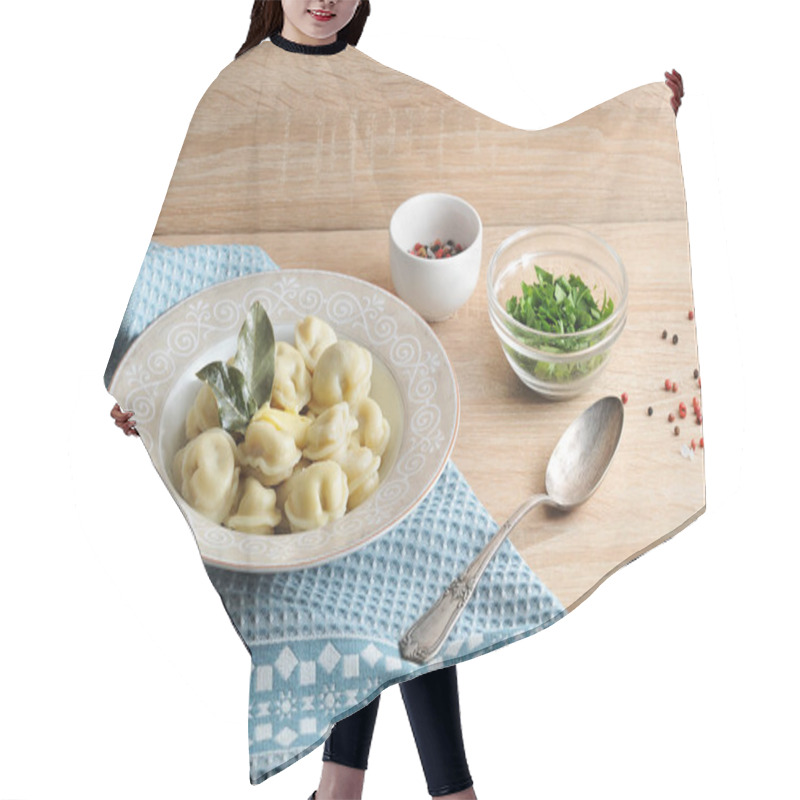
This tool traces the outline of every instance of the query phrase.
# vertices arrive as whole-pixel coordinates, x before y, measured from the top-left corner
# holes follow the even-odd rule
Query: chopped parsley
[[[572,274],[557,278],[542,268],[535,266],[538,281],[532,284],[522,283],[522,295],[509,298],[505,309],[514,319],[532,329],[548,333],[575,333],[595,326],[613,313],[614,302],[604,293],[602,305],[598,305],[590,289],[579,276]]]
[[[615,307],[612,299],[604,291],[602,303],[598,303],[591,290],[578,275],[556,277],[546,270],[535,266],[537,281],[531,284],[521,282],[521,296],[513,296],[506,302],[506,311],[515,320],[531,330],[527,331],[514,330],[514,335],[525,344],[543,351],[558,354],[577,353],[590,347],[604,338],[610,330],[606,325],[579,337],[570,335],[595,328],[611,316]],[[606,359],[608,352],[598,353],[587,358],[558,363],[530,358],[505,346],[507,351],[523,369],[541,380],[558,383],[566,383],[594,372]]]

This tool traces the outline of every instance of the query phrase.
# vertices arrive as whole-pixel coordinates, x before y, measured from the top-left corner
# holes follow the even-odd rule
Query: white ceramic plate
[[[440,342],[425,321],[395,296],[369,283],[340,274],[306,269],[245,276],[194,294],[155,320],[135,341],[117,368],[109,389],[124,409],[134,411],[138,430],[156,468],[193,529],[203,560],[208,564],[243,571],[276,572],[316,566],[356,550],[386,532],[410,513],[432,488],[447,462],[455,441],[459,417],[459,400],[455,375]],[[213,523],[189,507],[172,484],[171,469],[173,456],[184,442],[184,418],[201,384],[194,374],[210,361],[229,358],[235,352],[237,335],[248,309],[257,300],[265,307],[278,337],[292,342],[294,325],[309,314],[329,322],[341,339],[349,339],[369,349],[373,356],[373,397],[379,402],[392,427],[392,437],[381,466],[381,485],[372,497],[339,520],[310,532],[266,536],[241,533]]]

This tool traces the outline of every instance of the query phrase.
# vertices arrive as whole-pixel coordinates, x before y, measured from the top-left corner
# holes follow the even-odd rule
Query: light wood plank
[[[203,98],[191,123],[156,229],[156,235],[385,228],[395,207],[408,197],[431,188],[456,193],[480,208],[486,225],[524,225],[530,220],[587,223],[681,218],[684,213],[675,127],[663,84],[644,86],[546,131],[529,132],[511,128],[482,115],[433,88],[380,65],[353,48],[326,58],[303,58],[265,42],[225,69]]]

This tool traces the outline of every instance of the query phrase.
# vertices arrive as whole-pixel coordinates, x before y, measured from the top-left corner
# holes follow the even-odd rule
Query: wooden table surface
[[[664,84],[646,85],[546,131],[520,131],[490,120],[432,88],[374,62],[351,47],[336,56],[312,57],[288,53],[266,42],[226,68],[202,100],[191,124],[153,238],[164,245],[240,243],[260,245],[281,268],[312,268],[353,274],[390,290],[388,221],[396,205],[420,191],[449,191],[475,205],[484,222],[483,270],[472,299],[449,320],[432,325],[454,367],[461,396],[461,423],[453,459],[491,515],[500,523],[530,494],[542,491],[548,456],[564,428],[592,401],[607,394],[628,394],[624,430],[618,454],[602,486],[587,504],[565,515],[539,507],[511,535],[524,559],[569,610],[618,568],[683,528],[705,510],[703,450],[698,447],[689,458],[681,448],[703,434],[690,409],[700,390],[692,374],[698,367],[694,322],[687,317],[693,304],[685,204],[673,114]],[[580,225],[601,236],[617,250],[627,268],[630,283],[628,323],[605,370],[585,396],[558,402],[544,400],[525,387],[511,371],[489,322],[485,286],[486,264],[500,241],[523,226],[556,221]],[[690,412],[672,424],[666,417],[683,400]],[[678,393],[664,390],[666,377],[678,382]]]

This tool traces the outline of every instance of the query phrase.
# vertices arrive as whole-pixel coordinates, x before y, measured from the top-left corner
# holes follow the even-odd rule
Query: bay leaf
[[[251,418],[258,406],[250,391],[247,381],[243,372],[235,366],[218,361],[208,364],[196,373],[197,377],[209,384],[216,398],[218,407],[221,427],[230,433],[244,432]]]
[[[237,344],[237,350],[233,363],[243,375],[257,408],[270,400],[274,380],[275,362],[275,341],[273,328],[266,311],[260,302],[255,302],[249,310],[239,332]]]

